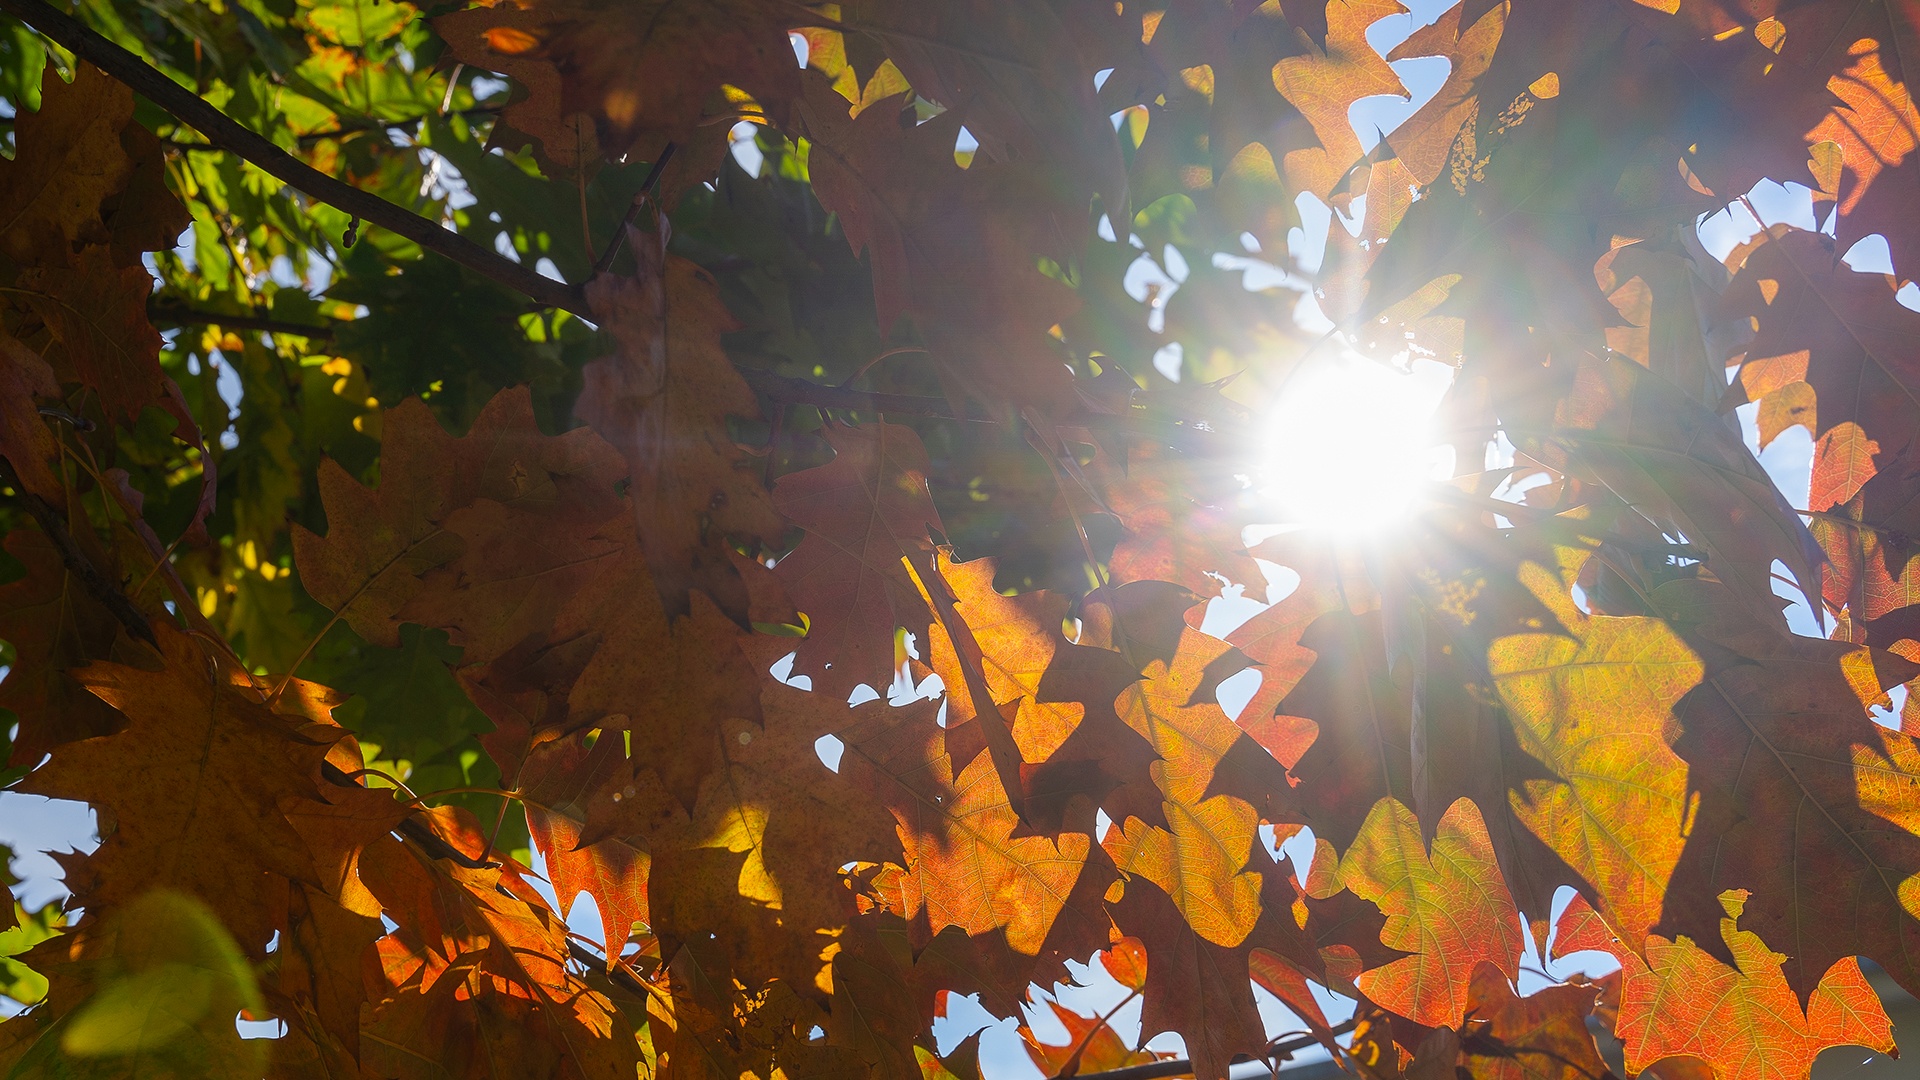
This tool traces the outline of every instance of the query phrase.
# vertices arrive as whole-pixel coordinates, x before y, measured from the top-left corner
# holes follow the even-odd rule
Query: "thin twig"
[[[17,497],[59,552],[68,571],[79,578],[84,588],[136,637],[157,647],[157,640],[145,615],[100,572],[80,549],[59,513],[43,499],[30,492],[20,491]]]
[[[406,839],[413,842],[430,858],[449,861],[468,869],[480,870],[497,868],[499,864],[467,856],[437,834],[416,815],[410,814],[395,827]],[[365,787],[354,779],[355,774],[350,774],[324,759],[321,764],[321,775],[327,782],[344,787]]]
[[[896,355],[915,353],[924,354],[928,352],[926,348],[919,346],[900,346],[883,351],[869,360],[852,374],[838,384],[838,388],[845,388],[850,387],[852,383],[882,361]]]
[[[626,233],[635,220],[642,205],[653,201],[653,193],[677,147],[669,141],[652,165],[642,184],[640,191],[634,196],[602,255],[594,264],[592,277],[607,272],[617,256]]]
[[[1096,1023],[1073,1044],[1071,1052],[1061,1067],[1054,1075],[1052,1080],[1066,1080],[1077,1076],[1080,1063],[1093,1038],[1102,1030],[1108,1027],[1112,1019],[1119,1011],[1138,997],[1141,991],[1137,988],[1129,991],[1128,995],[1099,1018]]]
[[[336,332],[332,326],[308,324],[266,317],[187,309],[165,304],[149,306],[148,316],[153,322],[183,326],[217,325],[230,330],[250,330],[304,337],[313,340],[332,340]]]
[[[991,424],[999,421],[983,416],[958,416],[944,398],[879,393],[828,386],[783,376],[760,369],[743,368],[740,373],[755,390],[777,403],[810,405],[820,408],[834,408],[876,413],[883,412],[913,416],[939,418]]]
[[[422,804],[427,800],[460,794],[482,794],[499,796],[508,799],[517,799],[521,797],[519,792],[484,786],[458,786],[424,793],[413,796],[409,801],[409,805]]]
[[[356,780],[365,776],[374,776],[386,781],[407,795],[410,803],[417,802],[419,798],[406,783],[395,776],[380,769],[368,767],[344,772],[344,776],[349,779]]]
[[[287,184],[354,217],[385,228],[490,279],[529,296],[544,305],[586,316],[590,313],[580,288],[544,277],[529,266],[516,263],[402,207],[322,173],[280,149],[260,134],[249,130],[132,53],[41,0],[0,0],[0,7],[142,95],[207,138],[210,143],[230,151]]]
[[[1193,1065],[1190,1059],[1170,1059],[1170,1060],[1093,1073],[1081,1074],[1078,1080],[1155,1080],[1193,1075]],[[1269,1045],[1261,1060],[1287,1060],[1293,1053],[1320,1045],[1319,1040],[1311,1036],[1304,1036],[1299,1038]],[[1355,1021],[1350,1019],[1328,1029],[1331,1034],[1343,1034],[1355,1028]]]

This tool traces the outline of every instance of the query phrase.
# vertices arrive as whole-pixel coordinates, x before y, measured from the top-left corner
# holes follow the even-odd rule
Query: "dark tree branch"
[[[1163,1061],[1099,1072],[1078,1074],[1078,1080],[1156,1080],[1193,1075],[1193,1065],[1189,1059],[1172,1059]],[[1261,1061],[1274,1062],[1288,1060],[1295,1053],[1320,1044],[1316,1037],[1309,1035],[1269,1045]],[[1355,1026],[1355,1021],[1350,1019],[1330,1028],[1329,1032],[1336,1035],[1351,1031]]]
[[[329,130],[311,132],[297,136],[297,142],[304,146],[329,139],[381,130],[392,131],[407,131],[417,128],[418,124],[442,114],[427,114],[395,120],[385,120],[373,119],[343,123]],[[479,106],[474,108],[454,111],[450,115],[457,115],[469,119],[498,117],[500,106]]]
[[[619,251],[628,229],[633,223],[642,205],[652,200],[653,193],[676,149],[675,143],[669,142],[652,165],[642,184],[640,191],[634,196],[601,257],[595,263],[593,272],[596,276],[609,270]]]
[[[995,417],[958,414],[945,398],[881,393],[825,385],[783,376],[762,369],[740,368],[740,373],[753,389],[775,403],[933,418],[981,424],[997,424],[1003,421]],[[1137,409],[1118,414],[1088,412],[1072,417],[1057,418],[1062,426],[1083,425],[1091,429],[1120,431],[1197,453],[1230,455],[1244,451],[1245,440],[1236,433],[1162,419]]]
[[[168,305],[154,305],[149,308],[148,315],[153,322],[179,326],[217,325],[227,329],[250,330],[299,336],[315,340],[331,340],[336,335],[332,326],[306,324],[269,318],[181,308]]]
[[[938,418],[983,423],[997,423],[992,418],[957,415],[945,399],[871,392],[823,385],[779,375],[769,371],[743,368],[739,372],[755,390],[777,403]]]
[[[142,95],[184,123],[200,131],[211,144],[238,155],[278,179],[316,199],[367,222],[381,226],[490,279],[522,293],[544,305],[592,318],[580,288],[551,280],[406,209],[315,170],[227,116],[127,50],[41,0],[0,0],[0,7]]]
[[[157,646],[155,635],[146,617],[120,590],[117,586],[100,572],[81,550],[68,529],[62,515],[43,499],[30,492],[20,491],[18,498],[58,551],[67,570],[79,578],[84,588],[114,616],[135,637]]]

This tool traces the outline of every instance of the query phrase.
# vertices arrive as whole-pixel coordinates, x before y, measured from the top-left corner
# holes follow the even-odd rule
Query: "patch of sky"
[[[1152,358],[1152,365],[1158,372],[1171,381],[1177,383],[1181,381],[1184,362],[1184,347],[1179,341],[1173,341],[1163,346],[1155,352]]]
[[[829,770],[838,773],[845,748],[845,743],[833,734],[825,734],[815,741],[814,747],[816,755]]]
[[[216,365],[216,391],[228,410],[229,422],[220,433],[219,440],[223,449],[232,450],[238,446],[238,436],[230,421],[239,414],[244,394],[243,385],[236,366],[227,360],[221,351],[213,350],[209,355],[209,362]]]
[[[605,940],[604,922],[596,902],[591,895],[583,891],[572,898],[566,916],[568,929],[592,942],[599,943]],[[546,863],[536,844],[532,846],[528,864],[531,872],[527,877],[528,882],[556,913],[562,910],[557,894],[551,882]]]
[[[1902,715],[1910,693],[1905,683],[1894,687],[1889,691],[1887,703],[1870,706],[1869,713],[1873,720],[1882,726],[1897,730],[1902,729]]]
[[[766,158],[764,152],[759,146],[756,138],[758,126],[748,121],[740,121],[729,130],[730,151],[736,163],[750,177],[759,178]]]
[[[1385,134],[1389,134],[1428,102],[1439,91],[1451,69],[1450,61],[1443,57],[1417,57],[1391,62],[1390,66],[1400,78],[1410,96],[1380,95],[1362,98],[1349,108],[1349,121],[1365,150],[1370,152]],[[1404,13],[1383,17],[1368,27],[1365,38],[1383,59],[1416,31],[1436,21],[1460,0],[1410,0]]]
[[[797,652],[790,652],[778,660],[770,667],[769,672],[775,679],[787,685],[803,690],[812,690],[811,676],[806,675],[793,675],[793,669],[797,656]]]
[[[1771,586],[1773,594],[1785,601],[1784,614],[1790,630],[1799,635],[1826,639],[1830,628],[1825,624],[1824,615],[1816,611],[1800,588],[1794,575],[1782,561],[1776,559],[1771,566]],[[1816,600],[1819,593],[1817,588],[1811,592]]]
[[[1190,270],[1184,258],[1172,244],[1164,245],[1160,260],[1156,261],[1150,253],[1143,253],[1130,264],[1123,278],[1122,287],[1130,297],[1149,306],[1147,326],[1154,333],[1164,333],[1166,304],[1186,279]]]
[[[1303,273],[1313,274],[1319,271],[1323,263],[1328,231],[1333,213],[1326,204],[1310,193],[1303,192],[1295,199],[1295,205],[1302,224],[1288,231],[1288,256]]]
[[[1770,180],[1762,180],[1749,191],[1743,200],[1736,199],[1716,213],[1703,216],[1697,224],[1698,238],[1707,252],[1722,261],[1739,245],[1751,239],[1766,227],[1784,223],[1810,231],[1823,228],[1815,218],[1811,189],[1799,183],[1780,184]],[[1831,233],[1833,225],[1830,214],[1825,230]],[[1757,221],[1748,204],[1761,215]]]
[[[15,852],[11,867],[19,883],[13,887],[14,897],[31,910],[69,896],[59,864],[47,853],[57,851],[92,852],[99,844],[95,813],[85,803],[47,798],[11,791],[0,791],[0,841]]]

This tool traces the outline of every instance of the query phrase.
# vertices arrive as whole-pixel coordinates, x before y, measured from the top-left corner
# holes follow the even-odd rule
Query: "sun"
[[[1380,533],[1407,516],[1433,482],[1452,478],[1452,447],[1437,444],[1432,417],[1453,376],[1452,367],[1420,358],[1404,369],[1343,349],[1306,360],[1288,380],[1265,419],[1259,456],[1263,468],[1255,483],[1258,499],[1275,511],[1274,524],[1357,536]]]

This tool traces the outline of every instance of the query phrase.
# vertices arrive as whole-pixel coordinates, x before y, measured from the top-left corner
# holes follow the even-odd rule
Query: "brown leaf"
[[[440,16],[433,24],[459,61],[512,76],[528,88],[528,96],[508,106],[503,122],[540,144],[543,159],[571,173],[588,167],[594,158],[655,160],[668,142],[684,148],[700,139],[715,143],[728,125],[702,123],[746,108],[721,91],[729,83],[751,95],[755,115],[783,121],[788,100],[798,95],[797,70],[786,30],[794,16],[778,6],[744,0],[694,6],[659,0],[633,5],[584,0],[505,0]],[[669,184],[673,192],[706,177],[696,170]]]
[[[803,997],[815,1000],[833,986],[825,969],[836,940],[855,912],[842,867],[899,859],[902,845],[892,815],[869,799],[849,766],[858,752],[848,744],[838,777],[822,763],[814,747],[823,736],[849,731],[892,707],[875,701],[849,711],[837,700],[762,680],[765,727],[732,721],[720,732],[717,766],[702,788],[687,829],[671,842],[681,849],[726,852],[729,874],[717,883],[729,906],[746,914],[731,918],[720,909],[681,904],[672,918],[663,915],[658,930],[665,937],[693,942],[717,932],[741,977],[753,982],[777,976]],[[654,894],[695,896],[695,888],[656,869]]]
[[[1556,420],[1555,438],[1569,447],[1577,462],[1649,520],[1705,549],[1714,574],[1751,608],[1755,617],[1780,626],[1780,602],[1772,590],[1772,564],[1781,560],[1801,584],[1817,581],[1818,547],[1766,473],[1733,434],[1700,405],[1636,363],[1587,359],[1580,363],[1570,395],[1562,401]]]
[[[647,564],[669,616],[686,614],[688,590],[700,587],[742,626],[748,619],[746,590],[729,555],[728,540],[737,536],[772,546],[783,529],[758,476],[759,468],[729,436],[728,418],[759,419],[757,401],[720,346],[721,336],[740,327],[721,303],[712,279],[688,260],[657,255],[656,235],[629,230],[628,243],[641,264],[636,278],[601,275],[587,285],[588,297],[619,348],[614,355],[589,362],[582,372],[584,385],[574,411],[622,454],[630,471],[630,494]]]
[[[1495,967],[1482,963],[1473,975],[1466,1024],[1460,1032],[1458,1064],[1478,1080],[1612,1080],[1612,1075],[1601,1058],[1586,1022],[1597,998],[1597,987],[1579,983],[1548,987],[1521,998]]]
[[[1299,779],[1298,798],[1316,835],[1337,844],[1352,842],[1375,802],[1384,797],[1412,799],[1409,687],[1390,671],[1385,653],[1382,616],[1377,607],[1359,614],[1340,609],[1319,616],[1300,637],[1300,644],[1317,655],[1314,665],[1279,704],[1281,722],[1298,718],[1314,726],[1310,734],[1291,722],[1283,729],[1292,745],[1311,740],[1289,771]]]
[[[218,914],[246,950],[261,956],[273,930],[274,892],[288,881],[320,883],[311,853],[288,816],[288,805],[315,798],[314,780],[326,747],[267,709],[251,677],[205,649],[198,640],[159,622],[155,627],[164,667],[156,671],[100,661],[72,673],[75,680],[127,718],[125,730],[64,745],[22,785],[30,793],[90,802],[114,823],[78,880],[68,879],[90,911],[112,912],[152,887],[172,888],[201,898]]]
[[[55,473],[60,453],[58,444],[38,410],[37,401],[58,401],[59,385],[53,371],[40,355],[0,330],[0,455],[12,466],[13,474],[26,490],[58,508],[65,505],[65,489]]]
[[[780,477],[772,493],[777,510],[807,533],[798,546],[774,567],[794,603],[808,619],[808,633],[794,665],[794,673],[811,676],[816,690],[843,699],[859,684],[887,687],[894,677],[894,631],[900,627],[926,642],[930,614],[916,574],[933,545],[928,528],[941,529],[939,516],[927,491],[927,453],[912,428],[881,422],[851,427],[832,424],[823,431],[836,456],[828,464]]]
[[[10,764],[19,767],[35,765],[46,753],[61,744],[110,734],[125,722],[110,704],[87,691],[74,674],[91,661],[112,658],[128,661],[140,654],[133,652],[115,653],[130,646],[120,622],[63,566],[60,553],[42,532],[18,527],[5,537],[6,552],[26,566],[25,577],[0,587],[0,635],[14,647],[14,660],[0,685],[0,706],[19,718]]]
[[[109,418],[130,428],[145,406],[167,407],[166,377],[158,364],[162,338],[147,320],[146,303],[155,283],[152,275],[142,265],[119,266],[106,247],[88,247],[72,258],[72,266],[57,264],[30,269],[19,275],[17,291],[50,330],[59,348],[49,352],[56,371],[65,380],[82,382],[97,393]]]
[[[1908,808],[1920,776],[1920,751],[1910,737],[1874,724],[1865,709],[1889,687],[1912,677],[1916,668],[1901,658],[1848,644],[1794,636],[1716,619],[1712,611],[1730,603],[1722,586],[1678,581],[1658,594],[1695,650],[1707,660],[1705,679],[1677,710],[1682,732],[1673,748],[1687,764],[1689,788],[1699,793],[1699,808],[1666,896],[1659,931],[1670,936],[1687,935],[1723,959],[1716,898],[1730,890],[1751,890],[1744,909],[1747,928],[1787,954],[1786,981],[1798,995],[1810,994],[1828,968],[1844,957],[1873,957],[1903,984],[1920,984],[1912,945],[1920,931],[1911,902],[1895,886],[1905,875],[1894,869],[1920,857],[1920,820]]]
[[[532,543],[522,529],[531,517],[551,528],[577,525],[590,536],[575,543],[590,544],[593,527],[618,516],[623,507],[614,486],[625,470],[616,453],[591,432],[579,429],[557,437],[541,435],[533,417],[530,397],[524,389],[503,391],[484,408],[466,437],[455,439],[445,434],[426,406],[412,399],[384,413],[381,482],[375,490],[358,483],[333,461],[321,463],[318,489],[329,514],[329,533],[324,539],[296,525],[293,531],[295,560],[308,595],[335,611],[367,641],[390,647],[398,644],[399,613],[422,589],[422,576],[463,556],[470,542],[451,526],[460,523],[474,539],[485,539],[503,553],[515,542]],[[490,647],[507,647],[491,613],[481,613],[467,630]],[[534,585],[505,576],[488,583],[494,588],[532,590]],[[442,584],[457,587],[463,579],[442,576]],[[456,523],[454,513],[474,507]],[[503,533],[486,533],[487,526],[499,526]],[[496,573],[512,575],[509,565]]]
[[[810,141],[809,174],[822,205],[837,215],[854,250],[869,253],[882,333],[903,313],[911,313],[924,341],[956,385],[994,405],[1048,402],[1071,405],[1072,379],[1045,333],[1074,311],[1074,291],[1037,269],[1036,254],[1063,262],[1085,232],[1085,204],[1064,203],[1038,163],[980,161],[963,170],[953,159],[954,145],[965,114],[964,104],[915,127],[898,123],[905,100],[889,99],[866,107],[855,118],[824,76],[808,71],[796,116]]]
[[[124,189],[134,168],[122,144],[122,130],[133,121],[133,92],[89,64],[81,63],[69,85],[51,64],[42,73],[42,106],[38,111],[21,110],[16,135],[17,156],[0,167],[0,204],[9,208],[0,226],[0,250],[17,263],[61,266],[81,244],[106,244],[112,236],[101,218],[101,204]]]
[[[1002,162],[1052,159],[1062,178],[1096,191],[1115,212],[1126,205],[1124,170],[1108,107],[1100,102],[1095,85],[1096,72],[1123,64],[1139,46],[1131,41],[1121,12],[1099,3],[1050,3],[1041,8],[1009,8],[990,2],[952,3],[855,1],[841,5],[838,24],[848,34],[866,35],[878,43],[920,95],[951,108],[964,107],[984,158]]]
[[[1920,431],[1920,369],[1903,343],[1920,328],[1920,316],[1894,300],[1895,281],[1888,276],[1858,273],[1838,262],[1832,241],[1820,234],[1776,225],[1753,246],[1721,301],[1727,316],[1754,319],[1757,332],[1745,346],[1741,383],[1748,383],[1748,371],[1798,361],[1819,408],[1814,434],[1823,438],[1844,426],[1850,432],[1832,436],[1846,444],[1846,452],[1825,455],[1850,464],[1825,483],[1815,483],[1822,502],[1807,508],[1821,511],[1848,499],[1834,497],[1870,478],[1875,455],[1883,469],[1904,473]],[[1868,520],[1900,530],[1920,523],[1909,513],[1887,513],[1902,501],[1884,482],[1868,494]]]

